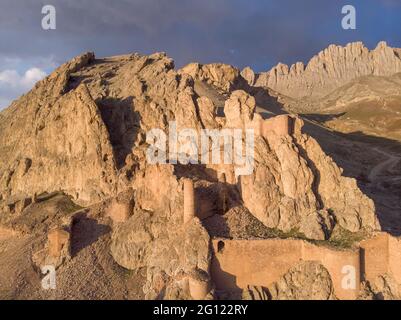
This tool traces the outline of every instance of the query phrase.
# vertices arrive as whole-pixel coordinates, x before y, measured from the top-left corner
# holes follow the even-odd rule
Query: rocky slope
[[[348,133],[357,130],[367,135],[375,136],[379,136],[400,141],[401,135],[401,73],[386,77],[382,76],[367,76],[356,79],[335,90],[323,98],[313,102],[303,105],[299,104],[299,111],[308,114],[319,114],[323,115],[321,118],[326,125],[338,131]]]
[[[43,232],[55,229],[62,235],[71,234],[77,250],[65,258],[59,267],[63,270],[82,260],[73,260],[88,251],[80,259],[90,261],[100,254],[104,263],[113,260],[121,267],[141,275],[140,293],[146,298],[194,298],[204,291],[202,298],[213,298],[213,291],[210,282],[210,229],[215,227],[214,235],[220,235],[221,229],[213,224],[213,218],[229,215],[249,214],[267,230],[298,235],[311,240],[330,240],[335,230],[345,230],[351,233],[367,233],[380,229],[373,201],[361,192],[355,180],[344,176],[341,168],[322,150],[317,141],[303,131],[303,120],[294,115],[282,115],[274,117],[277,107],[275,100],[266,90],[250,86],[237,69],[223,64],[204,65],[192,64],[176,71],[173,61],[162,53],[144,56],[138,54],[98,59],[91,53],[87,53],[62,66],[0,114],[0,164],[1,222],[13,229],[30,217],[28,213],[40,203],[45,193],[60,192],[76,203],[89,209],[88,217],[83,217],[81,211],[67,213],[68,219],[41,217],[48,225]],[[255,129],[255,166],[252,174],[238,177],[235,166],[230,164],[185,165],[181,164],[150,164],[146,157],[149,144],[145,134],[152,129],[169,130],[169,120],[177,122],[177,129],[212,129]],[[193,182],[196,217],[185,224],[185,185],[188,180]],[[32,255],[37,266],[46,259],[47,245],[41,237]],[[331,298],[331,287],[324,271],[314,266],[303,267],[324,275],[322,281],[326,287],[321,297]],[[285,297],[283,279],[276,287],[277,298]],[[39,236],[35,228],[23,231],[28,236]],[[262,109],[269,112],[269,119],[263,119]],[[92,238],[82,236],[89,227]],[[295,297],[305,297],[302,289]],[[117,286],[113,290],[126,290]],[[99,223],[108,227],[98,227]]]

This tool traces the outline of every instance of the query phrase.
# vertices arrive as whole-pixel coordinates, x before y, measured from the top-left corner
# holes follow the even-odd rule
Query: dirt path
[[[400,160],[401,162],[401,157],[397,156],[394,155],[384,151],[377,148],[374,150],[388,157],[388,159],[382,162],[381,162],[371,169],[371,170],[368,177],[371,182],[375,182],[379,180],[381,175],[386,171],[388,171],[392,169],[397,165]],[[393,181],[395,179],[401,179],[401,177],[392,177]]]

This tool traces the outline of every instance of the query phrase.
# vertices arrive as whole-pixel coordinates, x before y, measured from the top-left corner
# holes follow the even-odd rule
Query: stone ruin
[[[48,233],[48,253],[51,258],[53,258],[57,259],[64,256],[69,256],[70,254],[70,233],[62,229],[56,228],[55,228]]]
[[[195,198],[194,185],[193,181],[189,179],[185,179],[184,182],[184,224],[189,222],[196,216],[195,205]]]
[[[194,271],[187,276],[190,296],[196,300],[204,299],[210,294],[210,290],[228,292],[238,297],[238,293],[245,292],[251,288],[268,292],[275,289],[275,283],[282,280],[287,273],[302,262],[315,262],[321,265],[327,272],[330,286],[326,289],[330,294],[326,297],[344,300],[361,299],[361,291],[368,282],[380,288],[380,282],[385,274],[387,281],[392,281],[401,291],[401,241],[381,231],[368,239],[360,242],[352,249],[331,248],[313,244],[304,240],[291,239],[237,240],[218,238],[212,239],[212,258],[210,262],[210,279],[205,272]],[[184,199],[183,220],[184,224],[192,223],[197,216],[196,198],[193,179],[183,179],[183,195]],[[281,124],[289,122],[290,117],[280,117]],[[225,183],[225,177],[224,172],[220,177],[219,182]],[[237,263],[240,256],[242,263]],[[220,199],[224,200],[225,195]]]
[[[260,287],[272,290],[274,283],[278,281],[293,267],[303,261],[315,261],[319,263],[326,269],[330,275],[332,291],[336,298],[343,300],[352,300],[360,298],[363,287],[368,283],[379,292],[387,285],[393,285],[394,296],[399,296],[401,285],[401,244],[400,240],[385,233],[379,233],[371,238],[360,242],[355,249],[340,249],[317,246],[302,240],[282,240],[278,239],[260,240],[245,240],[213,239],[213,246],[214,256],[211,267],[211,275],[217,290],[243,290],[249,286]],[[240,255],[241,259],[241,264],[235,263]]]
[[[268,135],[273,133],[279,136],[292,135],[293,133],[294,127],[294,119],[288,115],[280,115],[262,122],[262,127],[261,131],[263,137],[267,138]]]

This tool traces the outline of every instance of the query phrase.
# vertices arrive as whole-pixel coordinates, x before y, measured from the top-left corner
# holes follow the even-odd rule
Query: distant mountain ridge
[[[268,87],[282,94],[296,99],[309,98],[320,98],[330,93],[336,89],[359,77],[371,75],[378,76],[390,76],[401,71],[401,49],[389,47],[386,42],[383,41],[378,43],[376,49],[370,50],[361,42],[350,43],[345,46],[330,45],[330,46],[313,57],[306,66],[302,62],[298,62],[290,66],[280,63],[267,72],[263,72],[259,74],[255,74],[248,68],[244,69],[242,74],[252,85],[264,87]]]

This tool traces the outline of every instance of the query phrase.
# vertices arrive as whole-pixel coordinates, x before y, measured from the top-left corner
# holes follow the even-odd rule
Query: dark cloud
[[[147,53],[155,51],[165,51],[176,60],[178,67],[195,59],[202,62],[222,61],[242,67],[248,65],[258,69],[268,69],[279,61],[290,63],[300,60],[306,60],[330,43],[338,43],[343,44],[349,41],[362,40],[370,46],[382,39],[390,41],[392,45],[400,45],[400,18],[399,1],[391,0],[328,1],[314,0],[299,1],[295,0],[162,0],[84,0],[78,1],[56,0],[0,0],[0,49],[1,55],[22,57],[28,59],[53,55],[60,63],[83,51],[92,50],[99,56],[110,55],[136,51]],[[358,29],[354,31],[345,31],[341,29],[341,6],[348,3],[356,5],[358,17]],[[53,4],[57,10],[57,31],[45,31],[41,29],[41,7],[46,4]]]
[[[7,70],[15,71],[22,77],[26,71],[34,67],[49,72],[57,65],[85,51],[94,51],[98,57],[134,52],[147,53],[164,51],[174,58],[178,67],[192,61],[229,63],[239,67],[250,66],[258,71],[267,70],[279,62],[292,63],[299,61],[306,62],[315,54],[332,43],[343,44],[353,41],[362,41],[372,49],[380,40],[386,40],[391,45],[401,47],[401,0],[337,0],[333,1],[311,0],[115,0],[82,0],[78,1],[62,0],[0,0],[0,72]],[[357,30],[344,31],[341,27],[341,7],[346,4],[355,5],[357,12]],[[48,4],[55,5],[57,12],[57,30],[47,31],[41,29],[42,7]],[[0,101],[7,101],[26,88],[9,90],[0,84]]]

